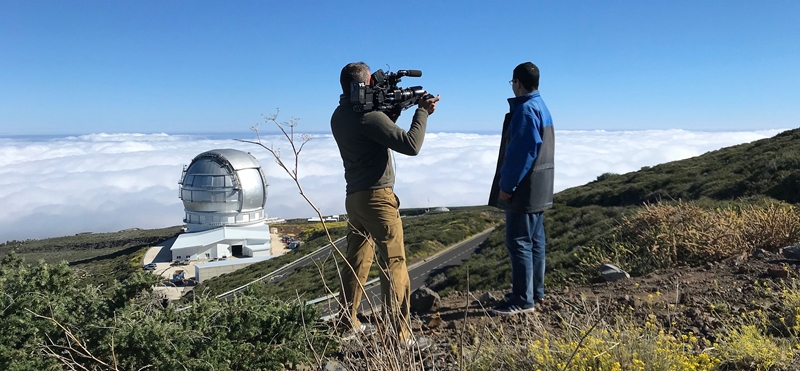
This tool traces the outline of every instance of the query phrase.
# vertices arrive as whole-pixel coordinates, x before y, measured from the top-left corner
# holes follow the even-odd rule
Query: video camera
[[[401,78],[405,76],[414,77],[422,77],[422,71],[418,70],[399,70],[395,73],[391,72],[385,73],[381,68],[372,74],[372,84],[368,85],[360,82],[352,82],[350,100],[356,112],[368,112],[377,110],[387,113],[397,113],[419,103],[419,102],[434,97],[430,94],[425,94],[425,90],[420,86],[415,86],[407,88],[398,87]]]

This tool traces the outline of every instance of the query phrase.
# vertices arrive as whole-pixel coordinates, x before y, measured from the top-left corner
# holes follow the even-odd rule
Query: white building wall
[[[190,260],[201,260],[213,258],[219,259],[223,256],[232,257],[231,245],[243,245],[243,255],[250,256],[268,256],[271,252],[271,245],[268,225],[262,225],[227,227],[222,227],[204,231],[180,234],[171,248],[173,260],[186,259],[188,256]]]
[[[214,258],[220,258],[224,256],[226,257],[230,257],[231,253],[229,249],[231,245],[224,243],[218,243],[210,250],[212,250],[211,257]]]

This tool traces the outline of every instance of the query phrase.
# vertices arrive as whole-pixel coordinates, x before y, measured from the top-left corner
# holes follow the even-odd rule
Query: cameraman
[[[430,346],[430,339],[411,336],[409,318],[410,283],[405,256],[402,222],[399,213],[399,200],[393,191],[395,177],[392,165],[391,150],[413,157],[418,154],[423,143],[428,116],[435,111],[439,96],[419,102],[408,132],[394,124],[400,112],[392,112],[392,118],[382,111],[356,112],[350,100],[351,82],[371,83],[370,68],[363,61],[346,65],[341,71],[340,80],[343,93],[338,106],[331,117],[331,128],[345,167],[346,191],[345,204],[350,226],[347,238],[346,258],[353,270],[345,266],[342,273],[345,313],[342,319],[353,335],[375,332],[374,326],[360,323],[356,316],[363,294],[361,286],[366,282],[377,246],[378,263],[381,269],[380,279],[382,299],[385,311],[391,318],[397,333],[400,346],[408,348],[426,348]]]

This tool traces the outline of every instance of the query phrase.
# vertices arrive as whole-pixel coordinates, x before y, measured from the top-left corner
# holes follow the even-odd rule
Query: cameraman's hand
[[[419,106],[427,111],[429,115],[434,113],[434,112],[436,108],[436,104],[440,99],[440,95],[437,95],[436,97],[425,100],[420,102]]]

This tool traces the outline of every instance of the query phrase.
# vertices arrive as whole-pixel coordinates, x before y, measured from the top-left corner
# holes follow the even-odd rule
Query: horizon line
[[[102,134],[109,135],[131,134],[150,135],[187,136],[199,136],[210,135],[217,136],[250,134],[250,131],[230,131],[208,132],[135,132],[110,132],[68,133],[34,134],[6,134],[0,133],[0,138],[14,139],[21,138],[61,138],[76,137]],[[784,131],[796,129],[797,128],[769,128],[750,130],[695,130],[679,128],[659,128],[657,129],[557,129],[557,131],[566,132],[607,132],[611,133],[622,132],[674,131],[680,131],[704,133],[747,133],[779,130]],[[444,130],[440,131],[427,131],[426,134],[466,134],[489,135],[499,135],[500,131],[479,130],[467,131],[455,131]],[[307,131],[298,133],[301,134],[332,135],[331,131]],[[282,135],[281,131],[268,131],[259,133],[262,135]]]

